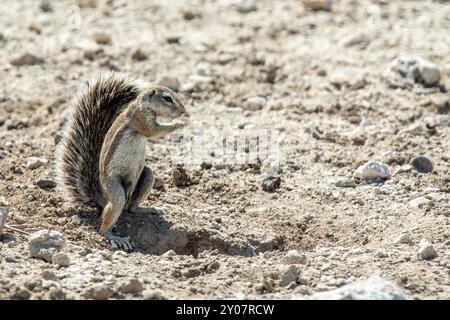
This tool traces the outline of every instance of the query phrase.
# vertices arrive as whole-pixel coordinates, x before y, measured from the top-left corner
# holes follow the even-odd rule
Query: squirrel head
[[[153,86],[140,93],[138,97],[138,103],[143,112],[149,111],[158,117],[163,117],[176,118],[184,114],[187,114],[186,109],[177,96],[177,94],[170,89],[162,86]]]

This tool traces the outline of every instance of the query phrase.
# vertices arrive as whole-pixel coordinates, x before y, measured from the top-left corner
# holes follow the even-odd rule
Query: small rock
[[[325,11],[331,11],[332,7],[332,0],[302,0],[303,5],[306,9],[310,9],[316,11],[320,10]]]
[[[374,276],[366,280],[352,283],[351,283],[340,288],[325,292],[315,294],[308,298],[311,300],[408,300],[408,297],[396,286],[390,282],[378,276]]]
[[[342,45],[345,47],[350,47],[358,45],[359,46],[367,46],[372,40],[372,38],[368,33],[364,32],[359,32],[361,33],[352,34],[346,38],[342,41]]]
[[[41,1],[39,7],[43,12],[51,12],[53,11],[53,7],[51,5],[49,1],[45,0],[43,1]]]
[[[63,253],[57,253],[53,255],[52,259],[52,263],[55,264],[60,267],[68,267],[70,264],[70,259],[67,254]]]
[[[422,208],[426,206],[430,203],[430,200],[424,197],[419,197],[414,199],[409,202],[409,206],[412,208]]]
[[[437,257],[437,253],[433,246],[425,239],[422,239],[419,244],[419,250],[418,255],[421,259],[428,260],[432,259],[436,257]]]
[[[281,286],[287,286],[291,284],[292,283],[296,283],[299,273],[299,268],[294,265],[290,265],[283,273],[281,276],[280,285]]]
[[[40,64],[44,63],[44,60],[30,53],[23,53],[13,58],[10,62],[12,65],[16,66],[33,65]]]
[[[54,300],[64,300],[66,299],[66,295],[65,291],[61,288],[53,286],[53,287],[50,288],[48,294],[49,299]]]
[[[148,290],[143,292],[143,299],[146,300],[165,300],[169,299],[164,295],[164,293],[158,290]]]
[[[388,167],[384,164],[380,162],[372,161],[370,161],[360,166],[354,173],[354,178],[366,180],[381,179],[388,179],[390,176],[390,172]]]
[[[354,180],[348,179],[344,179],[346,180],[339,180],[335,182],[335,186],[337,187],[346,188],[352,188],[356,187],[356,184]]]
[[[167,257],[171,257],[176,256],[176,252],[174,250],[170,250],[166,252],[161,256]]]
[[[212,81],[212,80],[209,76],[197,75],[191,75],[186,83],[181,87],[180,91],[190,92],[194,91],[195,92],[199,92],[206,91],[209,87],[209,86]]]
[[[4,226],[5,226],[8,212],[6,207],[0,207],[0,236],[1,236]]]
[[[23,300],[27,300],[30,298],[31,294],[31,292],[22,286],[18,287],[17,286],[13,294],[12,298],[15,299]]]
[[[155,177],[155,179],[153,185],[153,189],[158,189],[160,190],[165,188],[164,184],[164,180],[163,179],[159,177]]]
[[[57,276],[52,270],[47,269],[42,271],[41,275],[44,280],[48,280],[55,281],[59,278]]]
[[[37,186],[43,189],[50,189],[55,188],[57,184],[56,183],[53,179],[50,178],[45,175],[42,175],[36,182]]]
[[[100,300],[107,300],[112,297],[113,293],[113,292],[107,285],[99,284],[98,284],[91,287],[85,292],[83,296],[87,299]]]
[[[190,181],[190,178],[183,166],[179,165],[178,165],[173,169],[172,174],[172,180],[175,186],[180,187],[189,185]]]
[[[306,263],[306,256],[302,254],[297,250],[289,250],[283,258],[282,261],[286,264],[302,264]]]
[[[92,33],[92,37],[95,42],[99,44],[107,44],[111,42],[112,41],[112,37],[111,34],[107,33],[106,31],[100,30],[96,30]]]
[[[26,159],[26,167],[29,169],[33,170],[38,168],[48,163],[48,160],[44,158],[34,157],[30,157]]]
[[[413,242],[411,238],[409,233],[408,232],[404,232],[396,239],[395,244],[409,244],[409,245],[413,244]]]
[[[265,174],[261,182],[261,187],[264,191],[268,192],[272,192],[280,188],[281,184],[281,178],[278,176],[267,174],[266,176]]]
[[[119,291],[126,294],[129,293],[138,293],[144,290],[144,285],[142,282],[135,278],[133,278],[128,280],[119,287]]]
[[[235,10],[241,13],[249,13],[257,10],[257,8],[256,1],[252,0],[240,0],[236,3],[235,4]]]
[[[391,64],[390,68],[391,72],[389,75],[395,78],[397,75],[407,80],[410,84],[417,83],[421,83],[427,86],[434,86],[438,85],[441,79],[440,71],[437,65],[433,63],[426,60],[419,56],[400,56],[395,59]]]
[[[76,224],[81,224],[82,222],[82,218],[78,215],[72,215],[71,218],[72,222]]]
[[[254,111],[261,110],[267,104],[267,100],[263,97],[257,96],[249,98],[243,103],[242,108],[242,109],[247,110]]]
[[[148,57],[149,56],[140,49],[141,48],[137,48],[132,52],[131,57],[132,59],[136,61],[143,61],[147,59]]]
[[[158,85],[164,86],[176,92],[178,92],[180,88],[180,84],[179,80],[175,77],[169,76],[162,76],[157,82]]]
[[[36,258],[40,258],[48,262],[52,262],[52,257],[57,253],[65,246],[66,242],[63,235],[57,231],[49,230],[44,229],[33,233],[28,237],[28,242],[31,256]]]
[[[413,157],[410,162],[411,166],[419,172],[422,173],[429,173],[433,171],[433,164],[429,158],[425,156],[421,155],[415,157]]]

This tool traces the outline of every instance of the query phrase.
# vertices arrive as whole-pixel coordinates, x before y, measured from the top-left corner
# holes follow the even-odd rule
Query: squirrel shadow
[[[147,254],[160,255],[172,250],[181,255],[192,255],[196,258],[202,251],[214,251],[220,254],[246,256],[253,256],[265,251],[282,250],[284,242],[282,238],[278,236],[266,238],[262,238],[254,235],[227,236],[214,229],[199,228],[178,224],[167,220],[163,215],[144,213],[134,213],[124,212],[120,217],[114,230],[115,234],[122,236],[129,236],[133,245],[133,251]],[[88,219],[84,218],[82,220],[97,230],[99,226],[99,216],[90,215]]]

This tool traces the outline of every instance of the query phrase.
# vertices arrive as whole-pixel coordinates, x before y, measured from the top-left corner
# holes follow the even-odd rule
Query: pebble
[[[132,52],[131,57],[132,59],[136,61],[143,61],[147,59],[148,57],[149,56],[140,49],[141,48],[137,48]]]
[[[354,173],[354,178],[367,180],[380,179],[388,179],[390,176],[390,171],[388,167],[384,164],[380,162],[374,161],[368,161],[368,162],[360,166]]]
[[[335,182],[335,186],[337,187],[346,188],[352,188],[356,187],[356,184],[354,180],[349,179],[345,179],[343,180],[339,180]]]
[[[66,241],[63,235],[59,232],[51,230],[44,229],[33,233],[28,237],[28,243],[31,256],[36,258],[40,258],[48,262],[52,262],[52,257],[60,251],[65,245]]]
[[[246,100],[242,105],[242,109],[246,110],[255,111],[260,110],[265,106],[267,105],[267,101],[264,97],[256,96],[255,97],[251,97]]]
[[[266,174],[261,181],[261,187],[264,191],[268,192],[272,192],[280,188],[281,184],[281,179],[279,176],[268,174]]]
[[[400,56],[395,59],[391,64],[390,69],[394,72],[407,80],[411,83],[421,83],[428,86],[433,86],[438,85],[441,79],[440,71],[437,65],[419,56]]]
[[[58,279],[57,276],[52,270],[47,269],[42,271],[41,275],[44,280],[48,280],[55,281]]]
[[[412,239],[411,238],[409,233],[408,232],[404,232],[396,239],[395,244],[407,244],[412,245],[413,243]]]
[[[113,293],[113,291],[106,285],[100,284],[96,284],[98,285],[94,285],[88,289],[86,291],[83,296],[87,299],[100,300],[107,300],[112,297]]]
[[[302,2],[303,6],[307,9],[315,10],[316,11],[320,10],[325,11],[331,11],[332,7],[332,0],[302,0]]]
[[[183,166],[179,165],[178,165],[173,169],[172,174],[172,180],[175,186],[179,187],[183,186],[187,186],[190,182],[190,178]]]
[[[170,250],[166,252],[161,256],[167,257],[171,257],[176,256],[176,252],[174,250]]]
[[[429,173],[433,171],[433,164],[431,160],[427,157],[422,155],[418,155],[420,156],[416,156],[411,159],[410,164],[414,169],[421,173]]]
[[[257,8],[256,1],[252,0],[239,0],[235,5],[236,11],[240,12],[241,13],[249,13],[257,10]]]
[[[280,286],[287,286],[291,284],[292,283],[296,283],[299,274],[299,270],[298,267],[294,265],[291,265],[282,273],[280,282]]]
[[[426,206],[430,203],[430,200],[424,197],[419,197],[414,199],[409,202],[409,206],[412,208],[422,208]]]
[[[132,278],[123,283],[119,288],[119,291],[126,294],[129,293],[138,293],[144,290],[144,284],[139,280],[135,278]]]
[[[57,253],[52,256],[52,263],[57,265],[59,267],[68,267],[70,264],[70,259],[67,254],[63,253]]]
[[[419,244],[419,250],[418,255],[421,259],[428,260],[432,259],[436,257],[437,257],[437,253],[432,244],[427,241],[426,239],[422,239]]]
[[[57,184],[56,183],[53,179],[46,177],[48,176],[42,175],[36,182],[37,186],[43,189],[50,189],[55,188]]]
[[[40,64],[44,63],[44,60],[30,53],[24,53],[17,56],[13,57],[10,61],[11,64],[15,66],[33,65]]]
[[[167,87],[172,90],[176,92],[178,92],[180,89],[180,81],[175,77],[165,75],[158,79],[157,84],[163,86]]]
[[[394,284],[378,276],[373,276],[366,280],[351,283],[337,289],[325,292],[316,293],[307,299],[311,300],[408,300],[408,297]]]
[[[33,170],[38,168],[48,163],[48,160],[44,158],[34,157],[30,157],[26,159],[26,167],[29,169]]]
[[[2,233],[2,231],[6,223],[6,220],[8,215],[8,211],[6,207],[0,207],[0,237]]]
[[[99,44],[107,44],[111,42],[112,41],[112,37],[111,34],[110,34],[105,31],[101,30],[96,30],[92,32],[92,37],[95,42]]]
[[[306,257],[303,253],[302,255],[298,250],[289,250],[283,258],[282,261],[286,264],[302,264],[306,263]]]
[[[147,290],[143,292],[143,300],[165,300],[169,299],[164,295],[164,293],[158,290]]]
[[[209,76],[195,75],[191,75],[186,83],[182,86],[181,91],[190,91],[199,92],[207,90],[212,80]]]
[[[48,294],[49,299],[54,300],[64,300],[66,299],[66,295],[65,291],[61,288],[53,286],[49,289]]]

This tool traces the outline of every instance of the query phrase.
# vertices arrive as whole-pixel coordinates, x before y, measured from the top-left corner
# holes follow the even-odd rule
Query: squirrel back
[[[99,157],[105,136],[116,118],[140,93],[142,85],[139,81],[117,73],[101,74],[101,75],[92,81],[86,82],[79,90],[72,101],[72,109],[62,133],[62,138],[56,149],[56,171],[58,188],[73,202],[77,202],[104,207],[105,201],[99,181]]]

